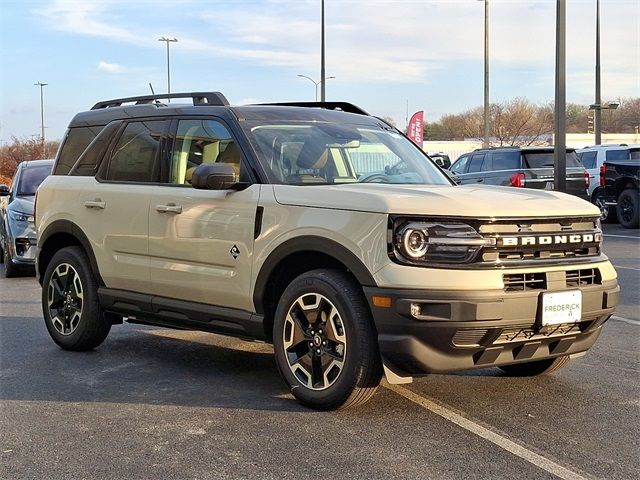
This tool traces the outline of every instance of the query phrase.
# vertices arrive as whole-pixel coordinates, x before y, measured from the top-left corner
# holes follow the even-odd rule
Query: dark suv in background
[[[484,149],[479,149],[463,155],[457,159],[450,169],[457,177],[461,184],[481,184],[501,186],[509,186],[548,190],[554,190],[554,156],[553,147],[495,147]],[[575,195],[586,200],[590,199],[587,192],[589,182],[589,177],[585,168],[581,165],[574,149],[567,149],[566,165],[567,169],[567,193]]]

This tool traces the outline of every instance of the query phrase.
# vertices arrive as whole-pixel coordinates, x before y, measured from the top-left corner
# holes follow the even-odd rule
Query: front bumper
[[[612,314],[618,302],[619,288],[616,280],[609,280],[597,285],[582,286],[582,315],[579,323],[540,327],[541,290],[507,292],[503,290],[463,291],[400,290],[387,288],[364,287],[378,333],[379,345],[385,365],[399,376],[412,376],[430,373],[439,373],[528,362],[586,351],[594,344],[601,332],[602,325]],[[391,297],[391,307],[378,307],[373,304],[372,296]]]

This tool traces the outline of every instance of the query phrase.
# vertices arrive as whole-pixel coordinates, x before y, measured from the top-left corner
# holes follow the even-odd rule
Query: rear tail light
[[[590,184],[590,179],[589,174],[586,170],[583,175],[584,175],[585,188],[588,189]]]
[[[600,180],[599,182],[601,187],[605,187],[605,174],[606,168],[605,164],[602,164],[600,167]]]
[[[524,173],[520,172],[521,173],[516,173],[512,175],[511,174],[510,181],[512,186],[517,187],[521,187],[519,188],[525,187],[525,177]]]

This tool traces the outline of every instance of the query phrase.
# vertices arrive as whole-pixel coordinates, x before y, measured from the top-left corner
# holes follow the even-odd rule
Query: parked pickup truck
[[[640,180],[640,146],[636,149],[632,149],[630,160],[625,160],[607,161],[602,165],[600,173],[600,184],[604,188],[605,206],[615,208],[617,213],[618,220],[621,225],[626,228],[638,228],[640,221],[640,192],[639,188]]]

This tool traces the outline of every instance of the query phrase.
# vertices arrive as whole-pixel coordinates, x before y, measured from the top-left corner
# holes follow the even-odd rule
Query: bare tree
[[[5,145],[0,148],[0,184],[8,184],[13,176],[18,165],[22,161],[54,157],[59,145],[59,141],[49,141],[45,143],[43,156],[43,146],[40,138],[22,138],[12,137],[11,143]]]

